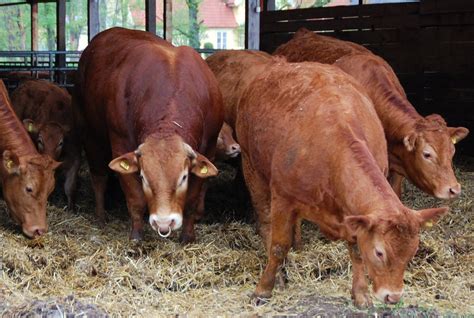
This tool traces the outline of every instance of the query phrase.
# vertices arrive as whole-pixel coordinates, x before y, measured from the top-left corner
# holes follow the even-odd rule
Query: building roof
[[[199,8],[199,19],[203,21],[204,26],[211,28],[236,28],[238,25],[235,18],[232,7],[235,3],[232,1],[212,0],[204,0],[201,4]]]
[[[198,21],[203,23],[204,26],[208,28],[234,28],[239,27],[232,8],[235,7],[235,0],[203,0],[199,6],[198,17]],[[144,25],[145,17],[145,13],[141,10],[136,10],[131,12],[134,20],[142,22]],[[178,1],[173,4],[173,10],[189,10],[185,4],[184,1]],[[163,7],[157,4],[157,19],[163,22]]]

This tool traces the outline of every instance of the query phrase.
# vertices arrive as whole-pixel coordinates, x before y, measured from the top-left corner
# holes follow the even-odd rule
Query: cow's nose
[[[384,298],[385,303],[390,304],[395,304],[399,302],[401,298],[402,294],[403,293],[387,293]]]
[[[461,192],[461,186],[458,182],[455,186],[449,188],[449,196],[450,198],[454,198],[459,196]]]
[[[231,150],[234,152],[240,152],[240,145],[238,144],[234,144],[232,145],[231,146]]]
[[[160,236],[164,237],[168,237],[171,233],[171,231],[177,229],[181,226],[182,220],[182,216],[176,213],[171,213],[170,215],[162,216],[155,214],[150,215],[149,221],[154,230],[157,231]]]
[[[29,238],[37,238],[45,234],[47,230],[46,227],[38,226],[33,226],[23,231]]]

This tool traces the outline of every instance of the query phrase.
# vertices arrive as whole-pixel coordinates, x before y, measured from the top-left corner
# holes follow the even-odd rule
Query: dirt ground
[[[463,186],[462,198],[447,203],[428,197],[409,185],[403,199],[404,203],[411,208],[419,209],[447,204],[451,207],[450,214],[438,225],[422,233],[419,251],[405,274],[405,295],[401,304],[389,307],[376,302],[373,308],[361,311],[352,306],[350,297],[351,277],[350,261],[344,242],[330,242],[322,237],[315,226],[304,223],[303,228],[303,250],[298,252],[291,251],[285,267],[288,282],[284,289],[276,289],[270,303],[257,307],[251,304],[249,296],[253,291],[266,262],[262,243],[253,226],[249,203],[237,194],[231,183],[234,172],[228,165],[219,166],[223,172],[211,182],[207,200],[207,216],[197,227],[197,243],[185,246],[180,245],[177,233],[163,240],[147,226],[144,242],[136,243],[128,241],[129,222],[123,199],[109,194],[108,211],[111,221],[104,227],[98,226],[93,214],[94,202],[86,167],[82,169],[78,199],[79,211],[76,215],[64,210],[66,201],[60,189],[55,190],[48,208],[50,231],[41,241],[31,241],[25,238],[7,216],[4,201],[0,203],[0,317],[51,317],[206,316],[252,316],[259,315],[313,317],[324,316],[369,317],[425,317],[474,315],[474,203],[474,158],[461,157],[456,159],[456,172]]]

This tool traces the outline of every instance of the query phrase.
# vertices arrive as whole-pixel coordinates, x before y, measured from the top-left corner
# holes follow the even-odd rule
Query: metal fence
[[[62,87],[73,87],[74,83],[74,77],[82,51],[0,51],[0,79],[2,79],[9,90],[16,88],[20,81],[24,79],[44,79],[56,83]],[[219,50],[210,49],[196,49],[204,58]]]

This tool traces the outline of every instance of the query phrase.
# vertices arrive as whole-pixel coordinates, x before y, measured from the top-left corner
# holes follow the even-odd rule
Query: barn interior
[[[79,316],[249,315],[350,316],[379,315],[406,316],[473,315],[474,225],[474,138],[470,135],[457,145],[454,163],[456,175],[463,188],[462,196],[449,202],[430,197],[406,182],[402,201],[408,207],[418,209],[449,205],[450,213],[431,229],[422,232],[420,248],[405,274],[405,295],[402,302],[394,307],[378,304],[367,310],[359,310],[350,303],[351,267],[345,242],[330,242],[310,223],[303,223],[303,250],[291,251],[285,264],[286,286],[275,291],[271,301],[263,306],[252,305],[250,298],[266,262],[264,247],[255,229],[252,207],[244,191],[232,187],[236,171],[232,164],[219,163],[220,175],[211,181],[206,201],[206,216],[197,227],[197,243],[182,246],[176,234],[165,240],[147,227],[144,242],[131,242],[128,238],[129,219],[123,195],[115,192],[108,195],[107,209],[110,220],[105,227],[99,226],[94,214],[94,199],[86,162],[80,170],[78,212],[72,213],[65,208],[67,201],[59,186],[53,194],[48,207],[49,234],[37,240],[27,240],[8,216],[5,202],[0,200],[0,316],[50,315],[71,313]],[[271,53],[280,45],[290,40],[299,28],[304,27],[312,31],[361,44],[386,60],[395,71],[410,101],[421,115],[437,113],[443,116],[450,126],[464,126],[474,132],[474,2],[467,0],[309,1],[249,0],[239,1],[217,1],[223,5],[244,6],[243,49],[257,49]],[[81,50],[71,50],[68,43],[69,8],[75,0],[0,0],[0,13],[15,9],[24,13],[26,46],[12,50],[0,46],[0,77],[11,92],[25,78],[43,78],[72,91]],[[179,8],[178,0],[136,0],[143,22],[140,28],[168,39],[176,38],[173,27],[178,28],[172,8]],[[89,41],[104,28],[100,0],[76,0],[83,2],[84,17],[83,36]],[[55,27],[52,49],[41,48],[42,21],[47,15]],[[197,49],[204,57],[223,47],[210,48],[199,43]],[[0,34],[0,38],[9,36],[8,26]],[[46,13],[46,4],[53,10]]]

